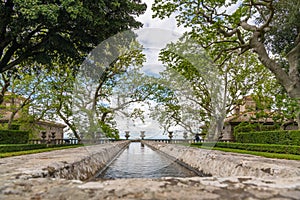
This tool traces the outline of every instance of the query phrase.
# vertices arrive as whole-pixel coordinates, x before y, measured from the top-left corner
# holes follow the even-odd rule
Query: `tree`
[[[41,71],[32,71],[28,72],[25,67],[14,67],[14,73],[7,71],[2,73],[2,81],[8,83],[7,91],[4,95],[4,99],[6,103],[2,105],[7,115],[8,113],[8,128],[11,128],[14,121],[18,121],[21,125],[25,125],[29,128],[34,126],[34,122],[47,118],[53,110],[55,104],[54,102],[55,100],[52,92],[51,91],[51,83],[57,79],[57,75],[54,70],[50,70],[45,67],[40,66]],[[60,78],[61,73],[58,77]]]
[[[140,44],[135,41],[135,36],[132,31],[125,31],[103,42],[89,54],[86,60],[78,71],[74,71],[73,67],[76,63],[71,60],[64,66],[60,60],[54,60],[51,68],[44,66],[37,66],[34,70],[33,68],[15,67],[13,74],[11,70],[2,73],[3,77],[3,84],[8,83],[9,90],[23,96],[27,100],[23,102],[29,109],[29,113],[33,120],[44,119],[56,120],[60,117],[72,132],[74,136],[80,140],[82,135],[88,138],[94,139],[95,133],[99,133],[104,137],[111,137],[118,138],[118,131],[115,125],[114,118],[115,114],[130,104],[140,100],[131,98],[114,105],[110,103],[115,96],[113,92],[114,88],[121,84],[123,92],[127,89],[124,83],[134,81],[127,77],[140,77],[139,70],[145,60]],[[24,104],[14,107],[14,113],[18,112]],[[137,109],[135,113],[139,114]],[[137,73],[135,76],[131,75]]]
[[[177,13],[176,17],[179,25],[183,25],[191,28],[190,35],[196,39],[205,49],[209,50],[211,55],[216,63],[222,65],[232,57],[238,56],[250,50],[257,54],[259,59],[263,65],[271,71],[290,97],[296,99],[300,105],[300,78],[299,74],[300,68],[300,13],[299,15],[300,2],[296,2],[292,0],[285,1],[281,0],[233,0],[229,1],[221,0],[212,1],[208,0],[186,1],[166,0],[168,1],[156,0],[153,9],[156,17],[163,18],[173,13]],[[300,128],[300,113],[298,109],[296,116]],[[291,30],[287,34],[285,30]],[[284,60],[286,64],[282,64]]]
[[[97,1],[61,0],[57,1],[52,0],[48,1],[34,0],[25,1],[21,0],[3,0],[0,5],[0,73],[1,73],[25,62],[28,67],[35,63],[52,66],[53,62],[59,60],[63,64],[67,64],[71,59],[77,65],[83,61],[85,56],[102,41],[119,32],[122,31],[140,27],[142,24],[136,21],[134,16],[142,14],[146,8],[145,4],[141,4],[140,0],[131,0],[121,1],[117,0],[109,1]],[[2,90],[6,88],[4,84]],[[2,100],[0,94],[0,104]]]
[[[270,72],[258,62],[256,56],[247,52],[243,56],[247,57],[247,62],[240,58],[227,62],[223,68],[218,68],[205,56],[206,52],[200,48],[195,48],[195,42],[187,36],[174,44],[170,44],[160,52],[160,60],[166,65],[166,69],[162,74],[161,80],[159,82],[166,87],[171,89],[172,93],[162,95],[161,102],[154,109],[153,117],[157,119],[168,127],[172,125],[178,125],[182,127],[187,131],[193,133],[199,132],[199,126],[207,130],[213,125],[222,126],[218,120],[221,116],[222,121],[228,114],[232,114],[235,105],[239,104],[242,97],[257,90],[267,84],[274,79]],[[177,101],[170,103],[167,100],[175,97]]]
[[[135,40],[135,35],[130,31],[125,31],[110,38],[104,41],[92,51],[83,63],[76,77],[75,82],[72,101],[74,120],[75,125],[81,135],[86,138],[91,139],[95,139],[95,137],[118,137],[118,131],[115,126],[114,117],[116,113],[133,102],[140,101],[139,99],[129,98],[124,102],[119,101],[117,105],[112,103],[112,98],[116,98],[120,101],[119,96],[114,95],[114,91],[120,82],[124,84],[125,83],[122,79],[126,80],[126,77],[139,70],[145,60],[141,45]]]

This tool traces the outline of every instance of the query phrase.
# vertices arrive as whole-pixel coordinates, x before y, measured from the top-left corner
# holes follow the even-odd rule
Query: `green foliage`
[[[141,76],[140,69],[145,60],[145,56],[142,52],[143,48],[136,40],[134,33],[131,31],[127,31],[110,38],[99,45],[90,55],[82,65],[75,82],[74,88],[71,101],[73,116],[73,123],[77,130],[77,132],[81,134],[83,139],[94,139],[98,137],[100,133],[104,133],[99,137],[118,137],[118,132],[116,128],[115,116],[120,115],[129,118],[129,117],[138,118],[142,113],[140,109],[135,109],[129,111],[128,107],[135,102],[140,102],[144,100],[143,96],[138,94],[136,88]]]
[[[51,145],[53,144],[6,144],[4,145],[0,145],[0,153],[13,152],[24,151],[40,149],[51,148],[55,148],[67,146],[70,144]]]
[[[11,0],[9,1],[2,1],[0,5],[0,59],[0,72],[6,71],[22,63],[32,64],[36,62],[40,64],[47,64],[51,66],[53,60],[60,58],[63,63],[67,63],[71,59],[80,64],[86,55],[96,46],[102,41],[115,34],[121,31],[139,27],[143,24],[135,20],[134,15],[141,15],[147,7],[139,1],[120,1],[116,0],[110,1],[106,1],[102,0],[98,1],[89,0],[85,1],[73,0],[56,1],[18,0]]]
[[[11,152],[23,151],[37,149],[47,148],[47,144],[20,144],[16,145],[0,145],[0,153]]]
[[[266,125],[259,123],[243,122],[238,125],[234,127],[234,136],[235,136],[239,133],[251,132],[260,131],[268,131],[279,130],[280,128],[280,126],[275,124],[276,125]]]
[[[102,125],[100,125],[103,132],[105,136],[105,137],[110,138],[119,139],[119,130],[114,127],[110,126],[108,123],[100,122],[98,122]]]
[[[206,130],[213,125],[212,121],[219,118],[216,113],[220,113],[221,118],[231,113],[235,105],[239,103],[239,99],[253,91],[257,91],[265,86],[277,81],[272,75],[263,65],[258,62],[257,56],[249,52],[243,54],[229,60],[223,68],[218,67],[210,58],[211,55],[201,47],[201,43],[190,36],[186,34],[176,43],[171,43],[159,53],[159,58],[166,66],[166,70],[161,75],[167,84],[161,84],[171,89],[175,95],[171,94],[170,97],[171,98],[177,95],[178,100],[172,103],[177,105],[181,109],[176,110],[177,107],[165,103],[165,108],[161,107],[155,108],[156,112],[156,118],[161,119],[165,118],[164,124],[173,122],[183,127],[189,132],[199,131],[199,128],[192,130],[189,124],[203,124],[207,125]],[[219,91],[226,92],[222,95]],[[172,121],[169,116],[174,116]],[[180,104],[183,98],[184,103]]]
[[[239,133],[236,134],[236,141],[240,143],[247,143],[266,144],[273,144],[292,145],[296,145],[300,146],[300,131],[263,131],[259,132]]]
[[[266,41],[271,44],[269,47],[274,53],[286,55],[295,45],[294,41],[295,41],[299,33],[300,27],[300,13],[299,15],[300,2],[292,0],[282,0],[280,1],[274,1],[274,7],[276,11],[276,15],[274,16],[274,20],[272,23],[271,30],[266,35]]]
[[[0,130],[0,144],[23,144],[28,142],[29,137],[29,133],[28,131],[12,130]]]
[[[254,124],[246,122],[243,122],[238,125],[234,127],[234,136],[236,137],[237,134],[243,132],[251,132],[256,131],[257,126]]]
[[[10,126],[11,130],[19,130],[21,125],[19,124],[13,124]]]
[[[297,43],[296,38],[299,33],[300,21],[299,9],[300,3],[293,0],[289,0],[285,1],[281,0],[277,1],[273,0],[263,2],[257,1],[253,2],[246,0],[238,1],[234,0],[226,1],[217,1],[205,0],[200,2],[196,1],[156,0],[153,6],[154,17],[165,18],[176,12],[176,18],[179,25],[183,25],[192,29],[190,33],[193,37],[198,38],[201,43],[213,53],[214,57],[223,61],[231,56],[233,52],[240,53],[235,50],[239,49],[241,53],[249,50],[247,44],[256,30],[263,34],[261,37],[267,45],[274,53],[279,54],[286,53],[292,49]],[[242,22],[250,26],[256,26],[255,30],[245,26],[241,25]],[[231,12],[226,12],[225,8],[230,8]],[[252,16],[255,16],[254,24]]]
[[[75,148],[83,146],[82,144],[78,144],[74,145],[65,145],[59,146],[61,145],[56,146],[56,145],[49,148],[44,148],[34,149],[23,151],[16,151],[12,152],[0,153],[0,158],[7,157],[23,155],[38,153],[51,151],[55,150],[59,150],[71,148]]]
[[[273,74],[278,82],[285,90],[290,97],[296,99],[298,106],[298,110],[292,112],[296,115],[296,119],[300,125],[299,101],[300,95],[299,72],[300,72],[299,51],[300,14],[299,13],[300,5],[299,1],[291,0],[280,0],[256,1],[243,0],[213,1],[209,0],[195,1],[161,0],[156,0],[152,8],[154,12],[154,17],[164,18],[175,13],[178,25],[182,25],[190,29],[187,34],[200,44],[206,50],[213,59],[215,63],[224,68],[228,66],[232,60],[239,60],[238,68],[244,68],[241,63],[252,63],[247,61],[247,56],[243,57],[241,56],[247,52],[258,55],[256,60],[260,60],[264,67],[269,69]],[[268,80],[255,73],[252,74],[264,80]]]

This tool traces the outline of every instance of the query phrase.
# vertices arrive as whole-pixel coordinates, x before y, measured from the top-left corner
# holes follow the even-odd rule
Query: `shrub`
[[[234,127],[234,136],[237,137],[235,136],[239,133],[251,132],[260,131],[272,131],[279,130],[280,128],[280,126],[276,124],[274,125],[266,125],[258,123],[243,122],[238,125]]]
[[[47,144],[11,144],[7,145],[0,145],[0,152],[2,153],[9,152],[13,152],[22,151],[38,149],[47,148]]]
[[[58,145],[48,144],[2,144],[4,145],[0,145],[0,153],[15,152],[21,151],[34,150],[38,149],[53,148],[61,147],[66,146],[73,146],[75,145],[63,144]]]
[[[11,130],[19,130],[20,129],[20,125],[18,124],[12,124],[11,127],[10,131]]]
[[[29,133],[28,131],[12,130],[0,130],[0,144],[23,144],[28,142],[29,137]]]
[[[296,130],[290,131],[287,130],[283,131],[265,131],[257,132],[241,133],[237,133],[236,136],[236,142],[241,143],[247,143],[266,144],[273,144],[292,145],[300,145],[300,131]]]
[[[236,139],[236,135],[239,133],[244,132],[251,132],[256,131],[256,126],[254,124],[248,123],[240,123],[240,124],[234,127],[234,135]]]

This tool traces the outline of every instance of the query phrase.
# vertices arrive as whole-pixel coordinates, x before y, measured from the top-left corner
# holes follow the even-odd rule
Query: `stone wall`
[[[143,141],[143,143],[172,157],[172,158],[184,163],[206,175],[211,176],[218,177],[241,176],[248,176],[276,178],[281,177],[281,178],[292,177],[300,177],[300,161],[277,159],[273,159],[250,155],[224,152],[214,150],[202,149],[172,144],[161,143],[149,141]]]
[[[104,167],[119,153],[129,144],[129,141],[122,141],[118,142],[96,145],[80,147],[81,148],[68,149],[28,155],[5,158],[1,159],[0,179],[22,178],[24,179],[31,178],[39,178],[48,177],[69,179],[86,180],[92,177],[96,173]]]
[[[116,157],[129,143],[129,141],[124,141],[122,142],[118,142],[107,145],[98,145],[86,147],[88,152],[87,156],[73,162],[69,163],[62,162],[58,163],[54,163],[46,168],[48,172],[48,176],[53,177],[57,177],[67,179],[73,179],[86,180],[92,177],[99,171],[106,167],[108,163]]]

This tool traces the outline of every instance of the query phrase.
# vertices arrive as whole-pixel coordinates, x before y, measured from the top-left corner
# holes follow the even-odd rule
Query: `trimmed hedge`
[[[4,145],[0,145],[0,153],[15,152],[21,151],[34,150],[38,149],[53,148],[65,146],[72,146],[74,145],[64,144],[57,145],[47,144],[8,144]]]
[[[0,144],[24,144],[28,142],[29,138],[29,133],[28,131],[14,130],[0,130]]]
[[[257,132],[241,133],[237,133],[235,138],[237,143],[246,143],[265,144],[271,144],[292,145],[299,145],[300,147],[300,131],[298,130],[286,130],[284,131],[265,131]]]
[[[13,152],[22,151],[38,149],[47,148],[47,144],[11,144],[7,145],[0,145],[0,153]]]
[[[246,122],[248,123],[242,123],[234,127],[234,135],[235,135],[239,133],[251,132],[260,131],[272,131],[279,130],[280,128],[280,126],[276,125],[265,125],[257,123],[250,123]]]
[[[287,145],[269,144],[255,144],[237,143],[233,143],[219,142],[215,144],[214,143],[214,147],[225,148],[236,149],[252,151],[266,152],[273,153],[278,153],[289,154],[300,155],[300,146],[291,145]],[[204,143],[203,144],[200,143],[195,145],[211,146]]]

